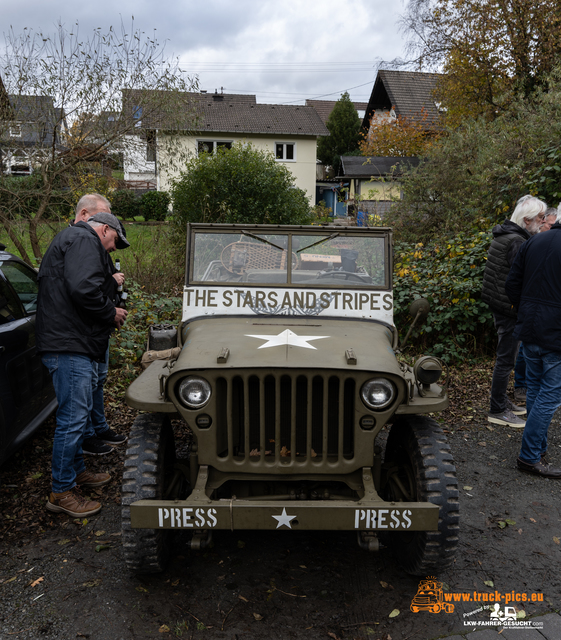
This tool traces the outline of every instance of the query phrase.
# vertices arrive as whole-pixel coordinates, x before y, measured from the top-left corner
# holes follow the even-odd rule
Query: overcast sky
[[[103,0],[78,4],[76,0],[9,2],[2,1],[2,29],[4,34],[11,26],[17,34],[25,28],[51,33],[59,19],[69,28],[78,20],[81,35],[85,38],[96,26],[105,31],[111,26],[129,25],[133,15],[135,27],[151,35],[154,28],[159,42],[167,41],[166,52],[179,58],[182,66],[190,76],[198,76],[200,88],[212,92],[216,89],[229,93],[256,93],[258,102],[302,104],[306,98],[337,100],[346,89],[355,101],[367,101],[372,88],[378,61],[404,57],[405,41],[396,22],[404,9],[404,0],[263,0],[190,0],[159,2],[143,0]]]

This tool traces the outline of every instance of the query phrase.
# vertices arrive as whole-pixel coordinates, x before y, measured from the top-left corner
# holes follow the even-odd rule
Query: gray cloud
[[[379,0],[260,0],[186,0],[170,0],[165,3],[125,0],[117,4],[103,0],[89,5],[68,0],[48,4],[42,0],[29,0],[24,4],[4,4],[2,14],[4,28],[11,26],[17,34],[25,28],[52,33],[59,19],[69,28],[78,20],[81,34],[85,37],[97,26],[105,31],[112,25],[120,29],[121,19],[128,29],[134,14],[134,27],[152,35],[154,28],[159,42],[167,41],[166,52],[177,56],[188,73],[199,77],[200,87],[212,91],[221,87],[226,91],[256,93],[260,102],[293,102],[333,93],[328,99],[337,99],[342,91],[358,85],[366,85],[349,92],[354,100],[368,100],[375,74],[375,62],[380,59],[389,60],[403,55],[404,45],[397,23],[402,4]]]

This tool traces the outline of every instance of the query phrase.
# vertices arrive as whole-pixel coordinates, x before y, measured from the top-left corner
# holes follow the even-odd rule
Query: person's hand
[[[113,274],[113,278],[115,279],[118,286],[122,286],[125,280],[125,277],[123,273],[122,272],[118,272]]]
[[[128,314],[128,310],[117,307],[115,309],[115,314],[114,323],[118,330],[122,327]]]

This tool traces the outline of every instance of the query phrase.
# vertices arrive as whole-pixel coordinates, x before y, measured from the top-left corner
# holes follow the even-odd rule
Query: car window
[[[7,284],[0,276],[0,325],[22,318],[24,315],[20,304],[12,289]]]
[[[35,313],[37,306],[38,285],[36,272],[31,268],[16,262],[8,261],[4,261],[1,265],[2,271],[12,286],[20,300],[27,314]]]

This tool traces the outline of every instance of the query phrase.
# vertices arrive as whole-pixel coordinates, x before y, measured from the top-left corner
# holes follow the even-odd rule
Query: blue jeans
[[[524,346],[521,342],[519,349],[514,370],[514,388],[527,388],[526,379],[526,365],[524,353]]]
[[[56,418],[57,423],[53,444],[52,467],[52,490],[57,494],[74,488],[76,476],[85,471],[82,449],[82,444],[86,426],[92,407],[92,359],[81,354],[65,353],[43,353],[42,360],[51,375],[58,403]]]
[[[85,439],[96,437],[101,435],[109,429],[105,416],[104,401],[104,384],[107,378],[108,372],[109,349],[107,349],[103,364],[92,360],[92,396],[93,404],[91,413],[86,428],[85,435]]]
[[[522,438],[520,457],[523,461],[533,464],[539,462],[541,455],[547,451],[547,437],[549,425],[556,410],[561,404],[561,352],[556,352],[545,349],[537,345],[525,343],[524,348],[526,364],[526,375],[527,389],[526,406],[528,415]]]

